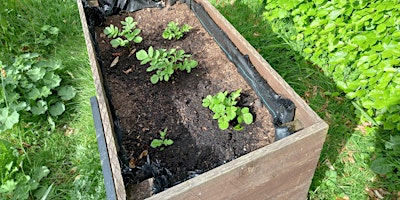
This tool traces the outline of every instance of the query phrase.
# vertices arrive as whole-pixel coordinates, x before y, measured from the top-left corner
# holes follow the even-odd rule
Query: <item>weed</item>
[[[28,199],[31,192],[38,190],[40,185],[40,181],[50,173],[50,170],[45,166],[37,167],[31,170],[29,174],[25,174],[24,165],[25,155],[20,153],[18,150],[13,147],[6,141],[0,140],[0,165],[5,167],[1,169],[0,180],[0,195],[1,199]],[[36,196],[40,198],[49,195],[44,193]]]
[[[185,24],[181,27],[178,26],[180,25],[176,22],[172,21],[170,22],[169,22],[167,26],[162,35],[163,38],[168,40],[177,39],[177,40],[183,37],[185,33],[189,32],[192,28],[192,27],[187,24]]]
[[[150,145],[150,146],[154,148],[161,147],[160,151],[161,150],[163,150],[163,147],[160,146],[164,146],[162,145],[167,146],[174,144],[173,140],[169,139],[166,139],[167,129],[166,127],[164,130],[159,132],[160,134],[160,139],[153,139]]]
[[[31,53],[26,53],[16,58],[11,66],[3,65],[0,61],[0,67],[2,74],[1,79],[2,89],[0,101],[0,130],[6,130],[12,128],[13,125],[19,122],[20,114],[26,114],[35,116],[39,116],[48,113],[48,120],[54,127],[54,123],[52,117],[56,117],[62,114],[65,110],[64,101],[68,101],[74,97],[76,92],[74,87],[67,85],[61,85],[62,78],[58,75],[58,70],[62,68],[61,62],[45,61],[41,60],[39,54]]]
[[[229,97],[227,91],[223,92],[219,92],[219,93],[213,96],[209,95],[203,99],[202,106],[207,107],[214,112],[213,119],[217,119],[220,129],[224,130],[228,128],[230,122],[236,119],[236,124],[234,127],[235,130],[242,130],[243,128],[241,124],[244,122],[246,124],[251,124],[253,121],[253,115],[249,112],[249,108],[245,107],[241,108],[236,105],[240,96],[241,89],[238,90],[229,94]]]
[[[399,184],[400,176],[398,172],[400,171],[400,135],[396,135],[392,136],[391,135],[389,140],[385,141],[385,151],[382,151],[378,157],[371,163],[370,167],[372,171],[383,176],[386,181],[394,184],[388,184],[388,189],[391,191],[395,191],[399,189]]]
[[[198,65],[198,61],[190,59],[191,55],[185,54],[184,50],[180,50],[172,49],[168,51],[166,49],[162,49],[154,50],[153,47],[149,47],[148,52],[144,50],[139,50],[136,54],[137,59],[140,60],[142,65],[150,62],[150,66],[146,69],[149,72],[156,70],[156,74],[151,75],[151,81],[154,85],[159,81],[163,80],[168,81],[174,72],[174,71],[178,69],[182,71],[186,70],[188,74],[194,68]]]
[[[139,43],[142,41],[142,37],[139,36],[139,35],[141,31],[140,29],[136,29],[137,22],[134,22],[134,19],[131,17],[126,17],[124,22],[123,20],[121,23],[123,25],[123,29],[122,31],[117,27],[112,24],[104,29],[104,34],[106,34],[108,38],[113,38],[110,42],[111,46],[115,48],[119,46],[127,46],[132,41],[135,43]]]

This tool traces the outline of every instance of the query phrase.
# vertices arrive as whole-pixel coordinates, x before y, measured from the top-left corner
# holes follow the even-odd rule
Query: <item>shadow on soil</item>
[[[288,45],[272,31],[270,26],[262,19],[263,5],[258,8],[251,8],[247,5],[239,1],[235,1],[233,4],[225,3],[217,3],[216,7],[227,20],[231,22],[236,29],[245,37],[270,64],[291,86],[318,114],[322,119],[328,123],[330,127],[328,133],[314,177],[309,191],[313,193],[326,179],[326,173],[331,165],[331,163],[335,163],[347,142],[351,136],[357,124],[357,120],[353,106],[350,101],[346,99],[339,89],[337,89],[333,80],[325,76],[319,68],[306,61]],[[339,172],[343,172],[343,165],[339,165],[334,168]]]

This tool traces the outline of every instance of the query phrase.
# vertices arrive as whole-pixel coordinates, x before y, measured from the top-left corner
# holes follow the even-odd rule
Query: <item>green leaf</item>
[[[356,44],[364,49],[366,49],[368,47],[367,38],[366,36],[362,35],[358,35],[354,36],[351,40],[354,44]]]
[[[72,99],[74,96],[75,98],[76,93],[76,89],[72,86],[67,85],[65,86],[59,86],[61,87],[57,88],[58,94],[60,96],[62,100],[66,101]]]
[[[376,29],[378,33],[381,33],[385,31],[386,29],[386,25],[384,24],[379,24]]]
[[[154,53],[154,50],[152,46],[150,46],[148,50],[148,57],[152,58]]]
[[[169,139],[165,139],[167,140],[164,140],[164,145],[168,146],[173,144],[174,143],[173,140]]]
[[[207,95],[206,98],[203,99],[203,104],[201,104],[205,107],[207,107],[211,105],[212,97],[211,95]]]
[[[136,58],[139,60],[144,60],[148,58],[149,58],[149,56],[145,50],[141,50],[136,53]]]
[[[150,80],[152,84],[156,84],[159,80],[159,76],[156,74],[155,74],[151,76]]]
[[[44,98],[48,97],[51,93],[52,94],[51,90],[46,86],[43,86],[43,87],[39,89],[40,93],[40,96]]]
[[[39,182],[45,177],[47,177],[50,172],[50,171],[46,166],[43,166],[35,168],[34,174],[33,174],[32,178],[35,182]],[[31,188],[34,189],[36,188]]]
[[[17,185],[19,183],[13,180],[6,180],[5,183],[0,186],[0,194],[5,194],[10,193],[15,190],[15,189]]]
[[[239,131],[244,129],[243,125],[242,127],[241,124],[238,124],[234,126],[234,130]]]
[[[156,148],[162,146],[163,142],[162,140],[158,139],[153,139],[150,145],[152,148]]]
[[[35,100],[41,97],[41,95],[39,89],[35,88],[33,88],[28,94],[29,99],[34,100]]]
[[[123,39],[118,38],[116,39],[114,39],[110,41],[110,45],[111,44],[113,48],[116,48],[121,45],[121,46],[124,46],[122,45],[121,44],[121,40]]]
[[[43,78],[46,73],[46,69],[37,67],[33,68],[27,71],[27,74],[29,77],[33,82],[37,82],[39,80]]]
[[[382,174],[382,175],[393,171],[394,168],[389,163],[387,159],[388,158],[381,157],[376,159],[371,163],[370,167],[372,171],[378,174]]]
[[[142,37],[138,36],[136,37],[135,37],[133,41],[136,43],[141,43],[143,39]]]
[[[229,122],[224,120],[219,120],[218,123],[220,129],[222,130],[226,130],[229,126]]]
[[[226,114],[229,120],[233,120],[236,116],[236,112],[237,108],[234,106],[230,106],[226,108]]]
[[[48,122],[52,131],[56,130],[55,129],[55,123],[52,117],[49,115],[47,119]]]
[[[112,23],[110,26],[105,28],[103,32],[103,33],[107,35],[108,38],[114,38],[118,36],[119,31],[118,27],[115,27]]]
[[[41,100],[39,100],[39,102],[38,100],[34,106],[32,106],[31,110],[32,114],[36,115],[40,115],[45,113],[47,110],[48,109],[47,104],[45,101]]]
[[[251,124],[253,121],[253,115],[250,113],[243,113],[243,119],[246,124]]]
[[[9,108],[0,108],[0,130],[7,130],[12,128],[15,124],[19,122],[19,116],[20,116],[18,112],[17,111],[13,111],[10,115],[10,111],[7,109]]]
[[[43,78],[43,80],[46,85],[47,86],[52,89],[53,89],[59,86],[62,80],[60,76],[55,74],[54,72],[48,72]]]
[[[52,116],[58,116],[62,114],[65,110],[65,105],[61,102],[56,102],[56,103],[51,106],[50,105],[49,111]]]

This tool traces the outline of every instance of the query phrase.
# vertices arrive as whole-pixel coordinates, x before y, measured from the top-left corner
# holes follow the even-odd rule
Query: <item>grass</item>
[[[0,41],[2,46],[0,57],[3,62],[10,63],[13,56],[26,52],[39,52],[46,58],[61,60],[66,67],[63,78],[79,90],[73,102],[68,105],[65,115],[56,121],[57,127],[55,131],[50,131],[44,122],[33,124],[20,124],[10,131],[0,133],[0,138],[10,142],[27,156],[24,166],[24,173],[29,174],[31,169],[45,165],[50,169],[50,173],[40,184],[45,189],[54,184],[48,199],[105,199],[104,186],[89,100],[90,97],[95,95],[93,83],[75,0],[35,0],[15,1],[0,1]],[[376,152],[384,151],[383,141],[388,137],[378,130],[373,130],[368,123],[360,123],[355,114],[357,112],[352,105],[336,87],[332,80],[324,76],[319,68],[306,61],[299,55],[282,39],[272,32],[268,25],[261,17],[263,10],[262,0],[210,0],[216,7],[283,77],[310,106],[330,125],[327,137],[309,193],[309,199],[363,199],[374,198],[374,191],[384,194],[385,188],[390,186],[400,191],[393,183],[384,182],[369,170],[369,161],[375,157]],[[43,25],[57,26],[61,31],[56,35],[45,35],[52,41],[48,46],[38,40],[43,33],[42,29]],[[386,194],[386,198],[390,198],[390,194]]]
[[[45,165],[50,169],[50,173],[40,184],[45,187],[54,184],[48,199],[105,199],[105,191],[93,122],[89,98],[95,95],[95,91],[82,32],[76,1],[72,0],[48,0],[42,1],[29,0],[25,1],[4,1],[0,2],[1,13],[0,18],[0,27],[2,31],[0,35],[0,40],[3,47],[0,54],[3,63],[11,63],[13,56],[26,52],[40,52],[44,58],[49,59],[61,60],[66,69],[63,73],[63,81],[73,85],[77,90],[77,95],[72,102],[66,105],[66,112],[63,117],[56,120],[57,128],[53,131],[49,131],[46,121],[41,121],[36,124],[20,124],[11,130],[0,133],[0,138],[10,141],[14,146],[19,148],[28,158],[24,164],[24,173],[29,174],[31,169]],[[59,33],[55,35],[48,34],[41,29],[45,25],[59,28]],[[49,44],[40,41],[44,35]]]
[[[329,78],[316,66],[308,62],[291,48],[290,44],[274,33],[268,24],[262,17],[264,4],[262,0],[209,0],[258,51],[289,84],[330,126],[320,158],[309,192],[309,199],[362,199],[377,198],[375,192],[380,193],[388,199],[397,197],[397,193],[389,194],[385,192],[389,184],[381,180],[370,170],[369,165],[372,159],[376,156],[376,152],[383,151],[382,143],[388,135],[381,131],[371,128],[369,123],[360,122],[355,113],[357,112],[351,102],[345,98],[343,93],[336,87],[334,82]],[[399,185],[396,191],[400,191]],[[282,24],[283,28],[289,29]]]

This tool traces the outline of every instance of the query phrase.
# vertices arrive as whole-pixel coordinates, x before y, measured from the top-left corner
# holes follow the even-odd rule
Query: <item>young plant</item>
[[[173,140],[169,139],[166,139],[167,129],[166,127],[164,130],[159,132],[160,134],[160,139],[153,139],[150,145],[150,146],[154,148],[160,147],[162,148],[159,150],[163,150],[163,147],[161,147],[162,145],[167,146],[172,145],[174,143]]]
[[[116,48],[120,46],[126,46],[132,41],[136,43],[140,43],[142,41],[142,37],[139,36],[139,35],[141,31],[140,29],[136,29],[137,22],[134,22],[134,19],[131,17],[126,17],[125,20],[120,23],[124,26],[122,31],[117,27],[112,24],[104,29],[104,34],[106,34],[108,38],[113,38],[110,42],[111,46],[115,48]]]
[[[170,22],[169,22],[167,26],[162,35],[163,38],[168,40],[177,39],[177,40],[183,37],[185,33],[189,32],[192,28],[192,27],[187,24],[185,24],[181,27],[178,26],[180,25],[176,22],[172,21]]]
[[[228,128],[231,121],[234,121],[235,126],[234,127],[235,130],[242,130],[243,128],[241,124],[244,122],[246,124],[251,124],[253,121],[253,115],[249,112],[249,108],[245,107],[241,108],[236,105],[240,96],[241,89],[230,93],[228,97],[228,91],[223,92],[219,92],[219,93],[213,96],[209,95],[203,99],[202,105],[209,108],[214,114],[213,119],[218,119],[218,124],[220,129],[224,130]]]
[[[142,65],[150,62],[150,66],[147,69],[148,72],[155,71],[157,72],[151,76],[151,83],[155,84],[159,81],[164,81],[162,80],[168,81],[174,72],[174,71],[178,69],[182,71],[186,70],[188,74],[194,68],[198,65],[198,61],[190,59],[192,55],[185,54],[184,50],[180,50],[172,49],[168,51],[165,49],[161,49],[155,50],[150,46],[147,52],[145,50],[141,50],[136,53],[137,59],[140,60]]]

